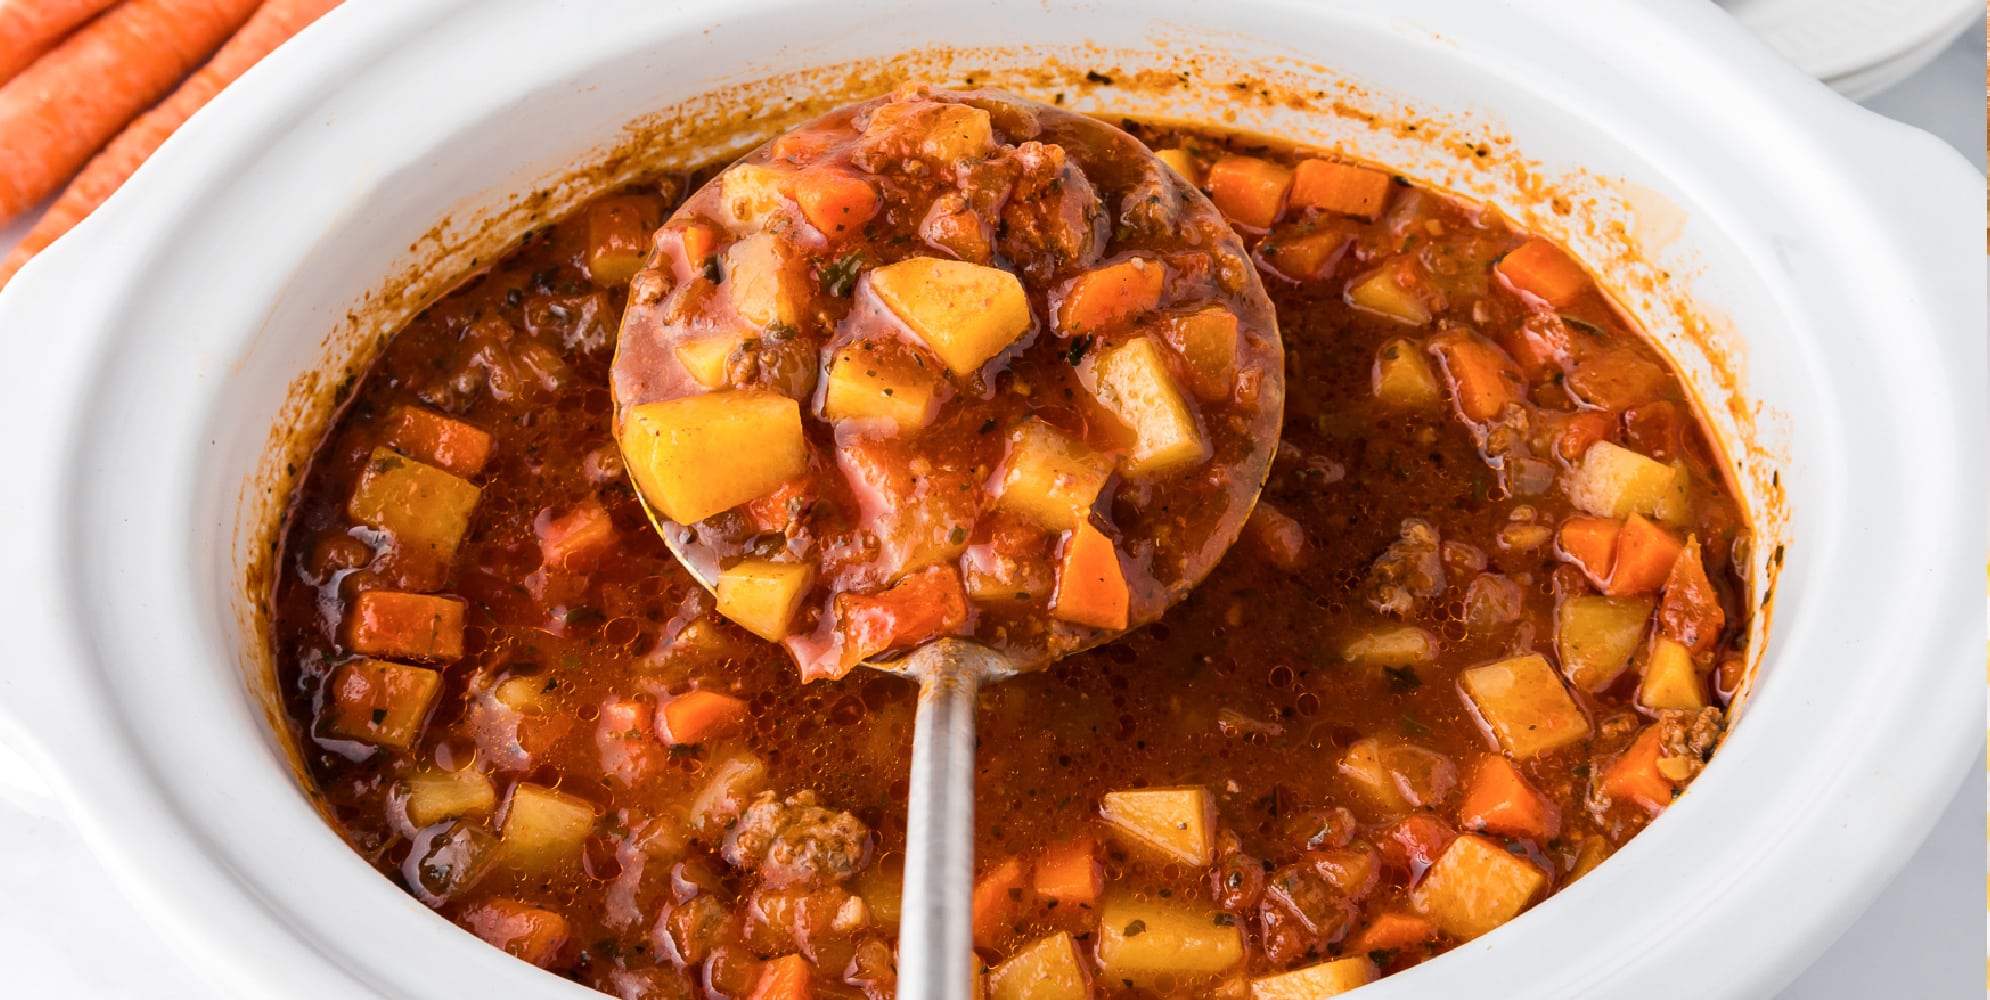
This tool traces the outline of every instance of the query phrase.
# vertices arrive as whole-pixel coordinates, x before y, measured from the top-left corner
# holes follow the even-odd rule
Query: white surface
[[[1855,99],[1865,99],[1908,77],[1941,52],[1963,26],[1976,20],[1980,10],[1979,0],[1719,0],[1723,6],[1803,70]]]
[[[26,997],[169,997],[209,995],[153,932],[142,925],[61,821],[35,817],[0,803],[0,968],[9,969],[7,995]],[[1912,866],[1820,965],[1783,995],[1804,1000],[1880,996],[1930,997],[1973,996],[1977,984],[1982,895],[1979,819],[1984,811],[1981,780],[1969,782]],[[1927,87],[1926,96],[1905,107],[1887,107],[1888,112],[1928,123],[1981,163],[1983,124],[1974,89],[1983,69],[1978,32],[1966,37],[1962,55],[1939,64],[1910,85]]]

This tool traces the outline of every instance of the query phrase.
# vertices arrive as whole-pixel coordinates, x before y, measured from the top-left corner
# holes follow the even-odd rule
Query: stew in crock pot
[[[1286,424],[1261,504],[1212,576],[1159,622],[981,695],[975,941],[989,998],[1330,997],[1488,933],[1595,868],[1669,805],[1715,750],[1744,669],[1746,525],[1719,455],[1676,375],[1562,250],[1477,207],[1362,165],[1250,137],[1129,125],[1233,220],[1275,302],[1288,356]],[[697,175],[630,187],[540,232],[418,316],[354,385],[293,502],[276,596],[276,647],[293,721],[328,815],[360,854],[437,913],[524,960],[623,998],[891,997],[913,685],[869,671],[801,684],[788,654],[723,617],[649,527],[611,435],[610,350],[653,227]],[[1014,187],[957,205],[995,245],[956,245],[947,226],[892,231],[930,260],[990,260],[1042,204]],[[1203,399],[1183,310],[1139,321],[1182,388]],[[835,377],[834,345],[790,364],[798,377]],[[835,293],[838,254],[816,287]],[[1030,322],[1056,323],[1033,299]]]

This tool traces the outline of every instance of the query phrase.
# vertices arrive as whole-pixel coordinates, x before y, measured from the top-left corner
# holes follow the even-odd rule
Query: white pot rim
[[[1800,516],[1834,526],[1792,557],[1784,581],[1804,599],[1780,607],[1769,648],[1781,661],[1714,765],[1679,804],[1610,863],[1510,927],[1369,989],[1376,1000],[1508,983],[1533,996],[1759,996],[1774,989],[1823,948],[1912,853],[1981,746],[1985,479],[1984,301],[1975,212],[1983,178],[1934,139],[1866,114],[1798,75],[1715,11],[1625,0],[1593,0],[1578,25],[1552,0],[1522,0],[1487,13],[1466,0],[1352,0],[1316,9],[1292,0],[1233,1],[1231,8],[1390,33],[1476,72],[1534,44],[1568,45],[1566,61],[1528,84],[1559,87],[1570,113],[1608,122],[1598,105],[1623,109],[1615,141],[1668,171],[1728,229],[1793,324],[1831,342],[1833,353],[1796,357],[1787,379],[1808,380],[1831,454],[1792,463],[1791,472],[1830,485]],[[35,429],[0,492],[0,517],[31,527],[10,559],[0,641],[0,735],[42,767],[93,849],[160,927],[220,982],[248,996],[411,996],[498,989],[542,996],[593,996],[514,962],[449,926],[376,876],[327,829],[299,821],[301,797],[269,793],[246,760],[187,768],[150,714],[195,704],[236,710],[184,720],[188,745],[273,746],[237,685],[185,665],[230,628],[171,590],[242,529],[221,514],[251,500],[193,482],[187,467],[232,430],[212,402],[282,338],[261,322],[282,308],[294,255],[333,254],[306,229],[342,225],[335,205],[297,204],[300,222],[274,221],[265,150],[289,150],[314,128],[345,136],[343,121],[313,119],[329,106],[357,116],[366,106],[341,94],[423,58],[533,22],[549,28],[547,65],[518,67],[519,79],[550,89],[564,80],[555,14],[577,9],[530,0],[347,4],[221,97],[92,219],[24,270],[0,298],[0,329],[39,331],[25,342],[37,383],[0,406],[16,427]],[[746,0],[711,10],[600,0],[601,6],[690,45],[743,44],[741,33],[814,17],[803,0]],[[258,315],[238,316],[184,251],[225,228],[282,249],[260,270],[248,252],[232,256]],[[213,309],[223,354],[158,362],[147,310],[173,314],[183,300]],[[958,3],[940,5],[966,21],[999,12],[1021,31],[1052,18],[1091,25],[1134,0]],[[1731,193],[1699,173],[1729,142],[1775,165],[1809,164],[1777,178],[1736,165]],[[932,9],[881,0],[850,0],[840,10],[880,32]],[[399,163],[384,149],[373,183],[448,164]],[[1655,63],[1671,67],[1676,93],[1628,83]],[[1499,17],[1548,36],[1479,49],[1474,40],[1508,38]],[[1187,22],[1220,5],[1182,0],[1164,6]],[[1896,352],[1873,353],[1871,328],[1885,318]],[[176,376],[148,389],[138,358]],[[1844,395],[1854,376],[1871,379],[1872,395]],[[188,330],[186,354],[198,355],[209,332]],[[1805,219],[1807,197],[1831,220]],[[1871,516],[1891,510],[1912,529]],[[156,674],[133,668],[156,654]]]

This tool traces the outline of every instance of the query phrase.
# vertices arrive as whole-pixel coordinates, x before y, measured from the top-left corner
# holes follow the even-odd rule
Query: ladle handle
[[[956,640],[939,640],[913,651],[901,671],[917,677],[921,684],[914,734],[909,790],[906,861],[898,951],[899,996],[924,1000],[965,1000],[972,995],[972,905],[976,704],[981,679],[1006,674],[1008,665],[990,649]]]

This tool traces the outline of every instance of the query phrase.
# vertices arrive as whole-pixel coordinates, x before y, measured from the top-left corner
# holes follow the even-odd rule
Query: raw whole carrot
[[[242,29],[227,40],[210,61],[156,107],[142,115],[92,158],[0,267],[1,286],[26,260],[61,236],[108,198],[179,126],[264,57],[336,5],[341,0],[263,0],[258,10],[258,0],[133,0],[98,23],[106,24],[132,7],[159,7],[181,22],[178,31],[187,32],[186,23],[204,19],[207,27],[222,32],[213,39],[199,38],[197,53],[203,54],[239,24]],[[5,172],[0,170],[0,217],[10,216],[49,191],[16,205],[7,192]],[[0,91],[0,132],[11,133],[4,91]],[[156,43],[137,34],[133,35],[150,47]],[[47,180],[50,191],[61,176]],[[253,8],[254,15],[241,23]]]
[[[0,135],[7,136],[7,156],[0,163],[0,223],[48,196],[110,138],[181,79],[242,24],[259,0],[131,0],[80,30],[0,88]]]
[[[9,80],[62,40],[79,26],[111,6],[119,0],[13,0],[0,4],[0,83]]]

